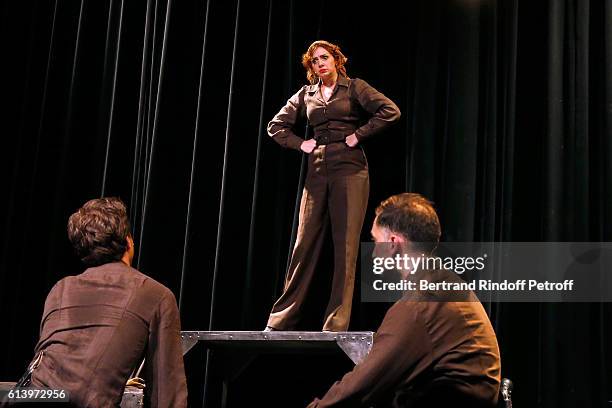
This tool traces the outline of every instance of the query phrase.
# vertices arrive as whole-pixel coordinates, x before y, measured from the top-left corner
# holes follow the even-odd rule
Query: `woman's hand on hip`
[[[355,133],[353,133],[345,138],[345,143],[350,147],[355,147],[358,143],[359,141],[356,136]]]
[[[308,139],[301,143],[300,149],[304,152],[304,153],[309,154],[316,148],[317,143],[315,139]]]

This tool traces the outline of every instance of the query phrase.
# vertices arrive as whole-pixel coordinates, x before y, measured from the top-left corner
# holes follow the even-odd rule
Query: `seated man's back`
[[[80,275],[64,278],[54,286],[47,297],[41,322],[40,339],[36,347],[30,379],[26,375],[21,384],[27,384],[29,379],[33,386],[66,390],[72,404],[79,407],[107,407],[119,405],[126,382],[145,358],[145,395],[151,407],[185,407],[187,403],[187,391],[180,339],[180,319],[175,297],[169,289],[130,266],[135,252],[125,205],[118,198],[102,198],[89,201],[69,218],[68,237],[80,259],[89,268]]]
[[[474,297],[474,301],[450,302],[422,301],[418,302],[399,301],[390,309],[377,333],[377,340],[380,346],[395,354],[397,359],[397,366],[405,371],[395,389],[393,406],[443,406],[452,402],[452,407],[468,406],[472,407],[491,406],[491,402],[497,400],[500,378],[499,351],[495,335],[485,311],[480,303]],[[459,399],[463,401],[463,405],[459,403]]]
[[[70,392],[70,400],[79,406],[111,406],[119,403],[126,382],[133,370],[137,369],[143,358],[146,358],[147,372],[160,371],[161,376],[147,382],[147,395],[160,406],[172,406],[185,397],[184,371],[179,337],[180,333],[178,312],[175,299],[171,291],[151,278],[120,262],[116,262],[88,269],[81,275],[66,278],[57,283],[48,296],[41,326],[41,336],[35,351],[44,353],[39,366],[32,374],[32,385],[37,386],[65,389]]]
[[[376,333],[373,346],[366,359],[331,387],[323,398],[312,403],[312,407],[352,406],[401,407],[492,407],[497,399],[500,378],[499,351],[495,335],[488,318],[480,302],[466,302],[406,301],[397,302],[390,308]]]

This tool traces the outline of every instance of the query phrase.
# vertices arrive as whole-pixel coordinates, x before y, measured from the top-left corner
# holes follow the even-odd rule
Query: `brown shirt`
[[[500,357],[496,337],[489,320],[480,302],[475,297],[473,302],[399,301],[390,308],[376,334],[372,348],[366,359],[332,386],[321,400],[315,399],[308,407],[355,407],[364,406],[387,407],[462,406],[477,407],[492,407],[496,405],[500,379]],[[448,401],[448,405],[439,405],[439,400]]]
[[[72,403],[84,407],[109,407],[118,406],[127,380],[134,369],[146,358],[144,378],[146,382],[145,392],[152,407],[186,407],[187,391],[180,339],[180,320],[175,298],[170,290],[151,278],[120,262],[116,262],[88,269],[82,274],[61,279],[53,288],[47,298],[41,324],[40,337],[35,352],[44,351],[41,362],[32,375],[32,385],[67,390]]]
[[[272,120],[268,126],[268,132],[271,137],[282,146],[299,150],[304,139],[294,134],[294,127],[300,118],[306,115],[308,122],[314,130],[314,138],[321,144],[342,141],[353,132],[360,141],[378,133],[400,118],[400,110],[392,101],[363,80],[359,79],[350,79],[339,75],[334,91],[328,101],[323,100],[320,90],[320,84],[304,86],[288,100],[286,104]]]

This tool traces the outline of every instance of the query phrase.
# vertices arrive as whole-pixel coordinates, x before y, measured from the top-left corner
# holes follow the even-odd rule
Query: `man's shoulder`
[[[145,288],[154,291],[159,292],[163,296],[168,296],[172,295],[173,297],[173,292],[167,287],[153,278],[132,267],[128,267],[131,271],[142,283]]]
[[[421,308],[420,302],[406,299],[401,299],[394,303],[387,311],[383,320],[383,322],[401,325],[414,324],[423,324],[420,318]]]
[[[69,277],[64,279],[74,278],[83,281],[101,280],[118,284],[118,285],[135,289],[140,288],[148,292],[158,294],[161,298],[172,294],[172,291],[164,285],[148,275],[143,273],[137,269],[120,262],[113,262],[87,269],[81,274],[75,277]]]

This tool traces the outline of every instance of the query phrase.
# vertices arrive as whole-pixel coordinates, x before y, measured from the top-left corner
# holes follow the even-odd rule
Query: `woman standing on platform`
[[[298,232],[283,292],[272,308],[266,330],[293,330],[296,325],[321,253],[322,244],[330,222],[334,252],[334,274],[323,326],[323,331],[346,331],[349,324],[359,243],[369,194],[369,178],[367,162],[360,144],[398,120],[401,112],[393,102],[361,79],[352,79],[347,76],[345,65],[347,60],[338,46],[326,41],[314,41],[301,59],[311,85],[304,86],[293,96],[268,125],[268,134],[282,146],[308,153],[308,169],[301,201]],[[314,131],[314,138],[305,140],[294,133],[296,123],[304,114]]]

